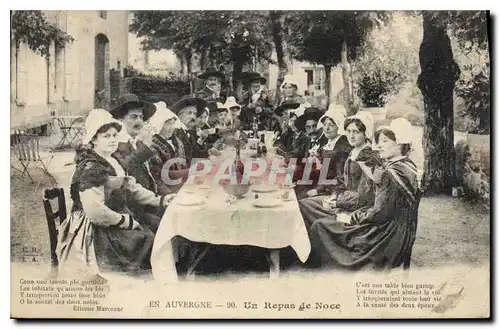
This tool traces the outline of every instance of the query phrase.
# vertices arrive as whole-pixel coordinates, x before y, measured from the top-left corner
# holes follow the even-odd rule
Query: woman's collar
[[[400,155],[398,156],[397,156],[389,160],[388,158],[387,163],[390,164],[397,162],[406,158],[406,156]]]

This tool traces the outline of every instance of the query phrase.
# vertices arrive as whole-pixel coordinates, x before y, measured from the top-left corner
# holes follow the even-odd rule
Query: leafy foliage
[[[336,66],[341,60],[341,55],[342,45],[345,40],[348,51],[348,60],[354,60],[359,52],[359,48],[364,42],[370,30],[381,25],[388,19],[390,14],[386,12],[354,11],[303,11],[297,12],[289,13],[285,21],[288,28],[288,34],[287,43],[290,47],[289,51],[295,59],[323,65]]]
[[[134,15],[134,19],[130,29],[140,37],[146,37],[142,43],[143,49],[172,49],[178,54],[187,54],[185,53],[204,55],[208,53],[212,61],[218,65],[232,63],[240,70],[244,64],[249,62],[256,56],[257,50],[260,57],[270,59],[272,48],[268,32],[268,26],[266,22],[267,12],[257,11],[136,11]]]
[[[481,134],[489,134],[491,123],[490,63],[489,53],[488,30],[487,26],[488,20],[487,12],[483,11],[455,11],[449,13],[448,22],[451,34],[457,42],[459,47],[455,53],[456,61],[461,65],[462,71],[461,77],[455,88],[456,95],[462,98],[465,104],[465,110],[461,113],[457,113],[461,116],[473,120],[472,124],[468,128],[470,132]]]
[[[488,68],[488,73],[481,70],[473,73],[473,69],[472,64],[464,68],[470,72],[471,77],[470,79],[462,78],[459,81],[456,90],[457,95],[465,100],[466,110],[461,115],[469,117],[475,121],[473,127],[469,127],[472,133],[486,134],[490,134],[491,116],[490,87],[489,66]]]
[[[389,24],[371,32],[370,36],[363,45],[362,49],[363,51],[356,61],[356,68],[355,81],[358,87],[357,92],[365,106],[374,107],[381,107],[385,105],[389,97],[398,93],[402,85],[407,82],[415,82],[419,72],[418,61],[418,47],[421,37],[421,20],[405,15],[395,14]],[[401,24],[412,27],[408,33],[402,34]]]
[[[343,62],[347,65],[344,71],[344,83],[347,91],[349,75],[347,61],[353,61],[358,57],[361,47],[372,29],[384,24],[391,15],[387,12],[355,11],[304,11],[289,13],[285,20],[288,31],[286,40],[291,58],[325,66],[326,80],[326,96],[330,98],[330,76],[331,68]],[[347,106],[351,109],[353,105],[349,99]]]
[[[37,10],[32,10],[28,11],[22,10],[12,12],[12,19],[11,36],[17,47],[22,42],[27,44],[31,50],[45,57],[49,57],[49,50],[51,42],[54,42],[56,48],[63,48],[66,43],[74,41],[72,37],[46,20],[46,18],[42,12]]]

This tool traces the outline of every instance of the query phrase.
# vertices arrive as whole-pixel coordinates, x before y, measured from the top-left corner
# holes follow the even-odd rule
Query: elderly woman
[[[371,169],[365,162],[375,161],[376,157],[369,142],[373,131],[373,122],[370,115],[358,113],[358,115],[348,118],[344,124],[345,133],[352,148],[345,162],[343,172],[343,176],[337,176],[338,186],[328,186],[333,192],[329,195],[321,195],[315,196],[299,201],[299,206],[307,227],[309,227],[318,219],[333,215],[339,211],[352,211],[364,207],[368,207],[372,205],[374,200],[374,187],[371,173]],[[315,192],[309,192],[310,195]]]
[[[131,198],[139,204],[166,207],[173,195],[160,197],[136,183],[132,176],[125,176],[125,171],[112,155],[118,147],[117,134],[122,128],[120,122],[114,120],[106,110],[96,109],[90,112],[86,122],[86,135],[83,140],[87,147],[77,149],[76,158],[77,165],[72,180],[70,190],[73,206],[70,216],[63,222],[59,232],[60,259],[62,263],[78,259],[84,260],[87,269],[94,273],[106,271],[116,271],[137,274],[150,269],[150,256],[154,237],[154,233],[142,224],[127,207],[126,199]]]
[[[167,161],[177,157],[184,158],[186,157],[184,146],[180,138],[174,135],[174,131],[179,123],[177,116],[171,111],[165,107],[159,107],[156,112],[150,120],[150,124],[156,133],[153,138],[151,147],[153,154],[149,161],[149,165],[151,173],[156,183],[159,195],[166,195],[174,192],[178,192],[182,184],[173,185],[168,183],[165,179],[165,173],[162,174],[163,167]],[[174,163],[168,169],[168,175],[173,181],[179,177],[186,178],[190,169],[185,165],[178,163]]]
[[[408,158],[411,140],[411,126],[406,119],[396,119],[391,123],[391,127],[377,131],[375,138],[381,157],[384,161],[383,166],[378,168],[375,172],[375,179],[377,186],[374,205],[355,212],[351,215],[338,215],[345,218],[341,221],[331,218],[326,218],[316,221],[310,229],[310,233],[312,248],[319,257],[323,266],[342,268],[350,270],[366,269],[385,270],[401,266],[408,267],[415,238],[418,215],[418,208],[421,194],[418,186],[416,165]]]
[[[323,134],[326,140],[324,144],[315,149],[309,150],[310,154],[309,161],[319,162],[321,164],[311,174],[311,178],[315,187],[307,191],[307,196],[315,198],[319,201],[321,199],[321,204],[323,198],[317,198],[317,196],[331,195],[339,185],[339,181],[344,175],[344,166],[351,150],[351,146],[348,141],[343,128],[345,118],[342,113],[334,111],[329,111],[318,121],[318,128],[322,128]]]
[[[283,94],[282,100],[279,105],[290,103],[297,103],[301,104],[306,103],[306,101],[302,96],[298,94],[298,82],[294,77],[290,76],[285,76],[284,80],[281,86],[282,96]]]

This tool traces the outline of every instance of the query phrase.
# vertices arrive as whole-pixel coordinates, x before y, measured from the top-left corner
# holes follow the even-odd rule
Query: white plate
[[[261,193],[269,193],[273,192],[278,191],[278,187],[277,186],[269,185],[256,185],[252,187],[252,191],[254,192]]]
[[[254,206],[260,208],[272,208],[279,207],[283,202],[281,199],[277,198],[271,198],[260,199],[260,198],[256,200],[253,203]]]

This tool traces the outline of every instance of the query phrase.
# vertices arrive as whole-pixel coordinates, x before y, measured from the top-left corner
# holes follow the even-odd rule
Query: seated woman
[[[312,197],[331,194],[338,188],[339,182],[344,175],[344,166],[352,147],[349,143],[345,134],[343,125],[346,117],[338,113],[329,111],[321,118],[318,125],[321,126],[326,143],[318,148],[309,150],[310,154],[308,161],[315,163],[320,162],[320,167],[316,165],[311,173],[310,179],[313,181],[313,186],[307,192],[307,197]],[[328,185],[323,182],[325,179],[329,180]],[[326,176],[322,177],[322,175],[326,172]]]
[[[149,161],[150,172],[155,181],[159,195],[165,195],[178,192],[182,186],[182,182],[178,184],[168,184],[165,174],[173,181],[180,178],[184,181],[188,178],[189,168],[185,165],[178,163],[174,163],[168,168],[168,172],[163,172],[162,178],[162,171],[165,164],[170,160],[178,157],[185,158],[186,156],[183,143],[174,133],[178,119],[173,112],[166,108],[162,108],[157,110],[150,120],[151,127],[158,133],[153,136],[151,148],[153,154]]]
[[[332,217],[317,220],[310,228],[310,235],[312,248],[319,257],[322,266],[335,267],[352,270],[367,269],[386,270],[401,266],[408,267],[415,238],[420,194],[417,178],[417,169],[415,165],[407,156],[410,149],[411,137],[411,124],[405,119],[396,119],[391,124],[391,128],[379,130],[374,137],[384,163],[382,167],[377,168],[374,176],[377,183],[375,202],[371,207],[357,211],[350,215],[341,214],[337,217],[346,217],[340,221]]]
[[[165,207],[172,198],[172,195],[160,197],[136,183],[132,176],[127,176],[117,160],[111,156],[118,146],[117,134],[121,129],[121,124],[112,118],[108,111],[97,109],[91,111],[86,120],[86,135],[82,141],[89,146],[77,149],[76,160],[77,165],[72,180],[70,190],[73,206],[70,216],[63,222],[59,231],[59,258],[62,263],[79,259],[84,260],[86,269],[96,274],[103,271],[116,271],[136,274],[150,270],[150,258],[154,237],[154,233],[141,223],[141,218],[136,218],[126,205],[129,198],[140,204]]]
[[[343,177],[337,176],[339,183],[336,187],[331,186],[328,188],[334,191],[329,195],[317,195],[299,201],[299,207],[303,216],[306,226],[309,227],[318,219],[333,215],[340,210],[343,211],[352,211],[364,207],[368,207],[372,205],[374,200],[374,187],[371,177],[371,169],[358,159],[372,158],[374,156],[369,142],[374,127],[370,115],[358,113],[360,114],[349,118],[344,122],[344,127],[348,141],[352,148],[345,162]]]
[[[290,117],[290,110],[295,110],[301,105],[298,103],[288,103],[280,106],[274,112],[277,117],[279,117],[279,127],[275,127],[274,134],[274,139],[273,146],[279,149],[286,151],[290,149],[293,140],[294,132],[289,125]]]
[[[302,125],[297,125],[298,118],[304,115],[300,107],[298,109],[289,111],[289,127],[292,133],[288,140],[288,145],[283,144],[276,149],[277,154],[283,157],[288,168],[293,171],[293,176],[292,181],[295,182],[302,178],[304,165],[302,159],[307,156],[307,152],[310,146],[310,139],[305,133],[304,121],[302,120],[298,122]]]

